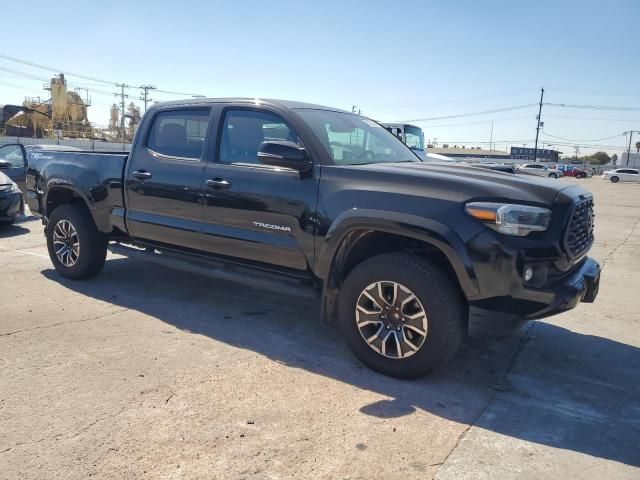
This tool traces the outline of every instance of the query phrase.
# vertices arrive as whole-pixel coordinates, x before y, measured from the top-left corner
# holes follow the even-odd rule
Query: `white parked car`
[[[526,164],[522,165],[517,169],[518,173],[527,173],[547,177],[558,178],[563,176],[562,172],[558,170],[550,168],[546,166],[539,163],[532,164]]]
[[[605,172],[602,176],[604,180],[608,180],[613,183],[617,183],[618,181],[629,182],[640,182],[640,170],[628,168],[621,168],[614,170]]]

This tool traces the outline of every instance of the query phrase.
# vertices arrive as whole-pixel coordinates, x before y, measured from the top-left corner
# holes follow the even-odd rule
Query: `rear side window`
[[[192,159],[201,159],[209,118],[210,109],[189,109],[187,110],[177,110],[160,112],[155,118],[147,142],[147,147],[154,152],[165,156]]]
[[[294,131],[278,116],[270,113],[247,110],[228,110],[225,115],[221,137],[219,158],[221,163],[232,164],[236,163],[253,164],[258,164],[257,153],[261,142],[269,140],[288,140],[300,145],[300,141]]]

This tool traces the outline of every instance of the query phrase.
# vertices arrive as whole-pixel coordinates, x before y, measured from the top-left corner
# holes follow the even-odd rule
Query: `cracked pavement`
[[[415,382],[386,378],[360,366],[334,332],[319,325],[316,305],[112,255],[99,277],[79,283],[60,278],[51,267],[38,220],[0,230],[0,263],[3,306],[0,321],[0,479],[99,478],[367,479],[554,478],[640,478],[640,330],[639,261],[640,185],[610,184],[596,178],[579,182],[596,194],[596,244],[591,253],[605,266],[598,300],[556,317],[532,323],[518,333],[501,337],[484,335],[472,337],[456,360],[435,374]]]

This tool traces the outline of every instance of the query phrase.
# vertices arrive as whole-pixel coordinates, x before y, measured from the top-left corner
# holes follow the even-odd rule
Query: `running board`
[[[188,256],[159,250],[151,248],[142,248],[130,245],[117,243],[111,243],[107,246],[113,253],[131,258],[149,261],[171,268],[213,278],[273,292],[289,296],[308,299],[319,298],[320,291],[311,282],[248,267],[225,263],[221,261],[199,258],[192,258]]]

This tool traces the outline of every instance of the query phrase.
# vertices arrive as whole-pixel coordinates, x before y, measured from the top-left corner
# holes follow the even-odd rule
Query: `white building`
[[[620,168],[625,167],[640,168],[640,153],[631,152],[629,157],[629,161],[627,164],[627,153],[626,151],[620,155],[616,166]]]

